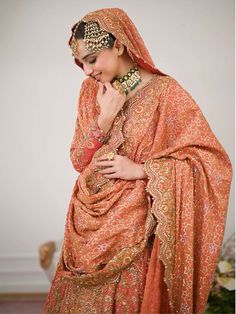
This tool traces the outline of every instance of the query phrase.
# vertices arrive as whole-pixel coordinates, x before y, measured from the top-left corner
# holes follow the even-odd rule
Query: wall
[[[123,8],[136,24],[157,66],[164,72],[169,74],[179,81],[191,94],[198,103],[216,135],[233,161],[234,157],[234,18],[234,1],[208,0],[191,1],[187,0],[127,1],[82,1],[10,0],[0,2],[1,40],[0,60],[1,66],[1,104],[0,108],[1,150],[1,190],[0,251],[0,292],[35,291],[46,291],[49,287],[46,277],[41,270],[38,263],[38,246],[45,241],[63,238],[65,218],[72,190],[77,174],[73,169],[69,159],[69,149],[73,134],[76,114],[76,104],[80,86],[84,75],[73,63],[70,50],[67,45],[71,25],[80,19],[85,13],[100,8],[110,6]],[[225,235],[225,240],[234,230],[234,209],[232,188]]]

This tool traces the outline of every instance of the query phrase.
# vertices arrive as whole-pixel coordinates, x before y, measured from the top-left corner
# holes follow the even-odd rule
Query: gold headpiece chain
[[[109,33],[102,29],[98,23],[94,21],[90,21],[86,23],[85,24],[85,31],[83,40],[85,44],[86,49],[90,52],[94,52],[99,51],[105,48],[109,48]],[[79,25],[82,21],[79,21],[76,25],[73,32],[72,37],[71,44],[70,44],[72,51],[72,55],[76,58],[78,43],[75,37],[75,34]]]

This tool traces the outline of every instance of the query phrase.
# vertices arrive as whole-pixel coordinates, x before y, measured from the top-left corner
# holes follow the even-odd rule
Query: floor
[[[36,295],[34,296],[17,296],[5,297],[1,296],[0,301],[0,314],[43,314],[43,310],[44,304],[46,298],[45,294],[40,296]]]

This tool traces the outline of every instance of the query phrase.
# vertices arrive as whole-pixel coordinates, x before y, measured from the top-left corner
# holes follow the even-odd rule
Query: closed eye
[[[97,58],[95,58],[93,59],[88,61],[89,64],[91,64],[95,63]]]

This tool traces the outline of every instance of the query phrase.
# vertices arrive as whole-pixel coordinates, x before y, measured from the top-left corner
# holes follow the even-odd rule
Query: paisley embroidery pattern
[[[149,298],[154,292],[149,288],[155,286],[157,295],[162,295],[162,277],[167,287],[169,304],[173,313],[187,314],[204,312],[223,237],[232,172],[232,165],[226,153],[210,128],[200,109],[191,96],[172,78],[162,73],[155,67],[145,46],[133,23],[122,10],[113,8],[95,11],[85,16],[84,21],[95,20],[125,44],[131,57],[141,66],[155,74],[149,84],[134,95],[126,104],[123,111],[117,118],[112,128],[110,138],[101,147],[95,146],[89,135],[91,126],[98,113],[96,102],[97,84],[91,77],[84,81],[79,99],[77,123],[70,151],[73,165],[80,174],[75,183],[66,219],[64,242],[56,273],[45,306],[45,313],[142,313],[140,304],[149,304],[155,313],[161,312],[170,313],[169,309],[156,308],[155,298]],[[132,181],[118,180],[104,181],[102,175],[95,174],[92,159],[112,150],[127,156],[135,162],[144,164],[149,179]],[[155,261],[164,265],[164,273],[159,277],[146,277]],[[160,242],[158,257],[151,254],[153,246]],[[84,149],[85,145],[94,150],[87,160]],[[153,278],[159,278],[160,282],[155,283]],[[154,268],[154,273],[162,270]]]

